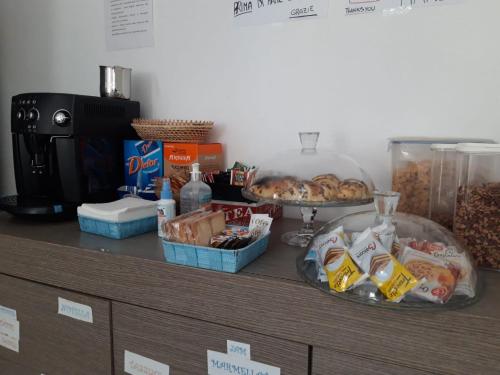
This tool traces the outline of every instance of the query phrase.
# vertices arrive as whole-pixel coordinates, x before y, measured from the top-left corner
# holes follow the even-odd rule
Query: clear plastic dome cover
[[[305,207],[346,206],[369,203],[373,200],[374,185],[370,177],[353,159],[346,155],[338,154],[332,151],[316,148],[319,136],[317,132],[299,133],[302,148],[286,151],[278,154],[261,166],[249,180],[243,192],[244,196],[252,200]]]
[[[457,240],[453,234],[441,225],[419,216],[399,213],[394,214],[399,197],[399,193],[389,192],[381,193],[375,192],[375,210],[352,214],[330,221],[317,232],[309,245],[306,255],[297,259],[298,271],[307,282],[324,291],[337,296],[362,303],[373,304],[394,308],[419,308],[458,307],[472,304],[479,298],[478,275],[472,258],[466,249]]]

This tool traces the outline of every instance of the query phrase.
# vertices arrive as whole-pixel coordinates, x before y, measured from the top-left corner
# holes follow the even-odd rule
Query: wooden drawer
[[[375,361],[361,357],[346,354],[317,347],[314,347],[312,353],[312,375],[398,375],[431,375],[431,373],[419,370],[387,363],[383,362]]]
[[[6,276],[0,274],[0,305],[16,310],[20,326],[19,353],[0,347],[0,359],[19,364],[35,369],[37,374],[56,375],[85,375],[92,374],[99,375],[112,375],[112,358],[110,320],[110,301],[96,298]],[[92,307],[93,324],[58,314],[58,297],[77,303]]]
[[[227,339],[251,345],[251,359],[265,364],[281,368],[281,375],[303,375],[308,374],[308,365],[309,349],[307,345],[274,338],[206,322],[113,302],[113,331],[115,366],[115,374],[124,374],[124,350],[132,352],[170,366],[170,375],[207,375],[207,350],[227,353]]]
[[[0,358],[0,374],[3,375],[40,375],[40,372],[28,368],[16,363],[4,360]]]

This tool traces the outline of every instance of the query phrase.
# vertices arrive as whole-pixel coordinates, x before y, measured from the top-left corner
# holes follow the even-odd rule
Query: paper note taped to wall
[[[388,15],[395,14],[403,14],[416,8],[421,8],[461,3],[465,0],[344,0],[344,7],[345,15],[349,16],[365,14],[384,14]]]
[[[296,20],[311,19],[315,19],[328,16],[330,0],[243,0],[241,1],[232,1],[232,8],[234,23],[237,26],[249,26],[291,21]]]
[[[134,48],[149,47],[154,45],[153,5],[153,0],[105,0],[106,45],[108,50],[132,49]]]
[[[132,375],[169,375],[169,366],[165,364],[161,363],[126,350],[124,354],[124,369],[125,373]]]

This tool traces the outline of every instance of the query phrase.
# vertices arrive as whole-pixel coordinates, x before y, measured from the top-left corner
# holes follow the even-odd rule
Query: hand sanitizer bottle
[[[210,187],[201,180],[200,164],[195,162],[192,166],[191,181],[184,186],[182,188],[180,192],[180,208],[181,214],[193,211],[210,202],[212,198],[212,192]]]
[[[163,182],[161,194],[161,199],[157,202],[158,206],[157,212],[158,216],[158,236],[165,237],[165,234],[163,228],[163,224],[167,221],[173,219],[176,215],[176,211],[175,207],[176,203],[172,196],[172,193],[169,179],[164,179]]]

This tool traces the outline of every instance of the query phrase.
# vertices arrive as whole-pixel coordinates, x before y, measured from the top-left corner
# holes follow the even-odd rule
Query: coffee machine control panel
[[[11,118],[11,129],[12,133],[45,135],[54,138],[81,136],[93,137],[94,136],[125,139],[138,137],[130,125],[131,119],[138,117],[140,113],[140,106],[138,102],[120,99],[58,93],[25,93],[12,97]]]
[[[12,131],[18,133],[29,133],[53,135],[69,136],[73,134],[71,113],[74,103],[74,96],[70,95],[23,94],[13,97],[12,104],[12,116],[11,121]]]

